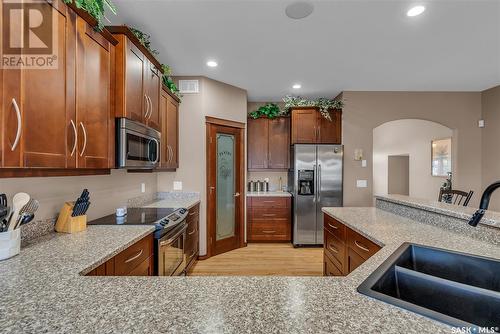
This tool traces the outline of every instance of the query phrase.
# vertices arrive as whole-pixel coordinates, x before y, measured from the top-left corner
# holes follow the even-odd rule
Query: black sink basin
[[[486,327],[496,331],[500,330],[500,260],[488,258],[419,245],[405,243],[378,268],[358,287],[358,291],[363,294],[457,327],[472,326]]]

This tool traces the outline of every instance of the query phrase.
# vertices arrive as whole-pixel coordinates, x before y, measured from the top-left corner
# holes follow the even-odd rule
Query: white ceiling
[[[343,90],[480,91],[500,84],[500,1],[456,0],[409,1],[403,0],[382,1],[374,0],[313,1],[315,9],[312,15],[302,20],[292,20],[285,16],[285,6],[293,1],[263,0],[162,0],[113,0],[118,8],[118,16],[110,18],[115,23],[131,25],[151,34],[153,45],[160,53],[159,60],[172,66],[175,75],[204,75],[246,89],[250,101],[278,101],[283,96],[291,93],[311,97],[333,97]],[[424,3],[427,10],[419,17],[409,18],[405,13],[412,5]],[[207,59],[216,59],[220,65],[216,68],[207,68]],[[302,83],[302,88],[298,90],[291,89],[292,83]]]

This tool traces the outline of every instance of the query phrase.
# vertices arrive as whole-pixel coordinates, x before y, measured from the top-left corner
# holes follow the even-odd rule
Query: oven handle
[[[162,240],[159,241],[159,245],[161,246],[165,246],[170,244],[181,235],[185,233],[188,227],[188,224],[184,224],[184,226],[173,236],[164,241]]]

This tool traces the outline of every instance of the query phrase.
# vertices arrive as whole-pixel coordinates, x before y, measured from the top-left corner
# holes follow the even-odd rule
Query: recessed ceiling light
[[[300,89],[302,87],[301,84],[295,84],[291,87],[294,89]]]
[[[294,19],[300,19],[304,18],[308,16],[313,12],[314,8],[313,4],[311,2],[307,1],[297,1],[287,6],[285,12],[288,17]]]
[[[208,61],[207,61],[206,65],[210,67],[217,67],[218,65],[219,64],[215,61],[212,60]]]
[[[419,6],[415,6],[409,9],[407,13],[407,16],[412,17],[417,16],[421,14],[425,11],[425,7],[420,5]]]

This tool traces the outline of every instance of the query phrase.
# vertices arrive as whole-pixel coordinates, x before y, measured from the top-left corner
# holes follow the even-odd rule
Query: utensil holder
[[[0,260],[8,259],[20,253],[21,239],[21,229],[16,229],[12,231],[4,232],[0,233]]]
[[[73,217],[71,215],[73,211],[74,203],[70,202],[66,202],[60,212],[55,226],[55,231],[62,233],[74,233],[78,232],[83,231],[87,228],[87,216],[85,215]]]

